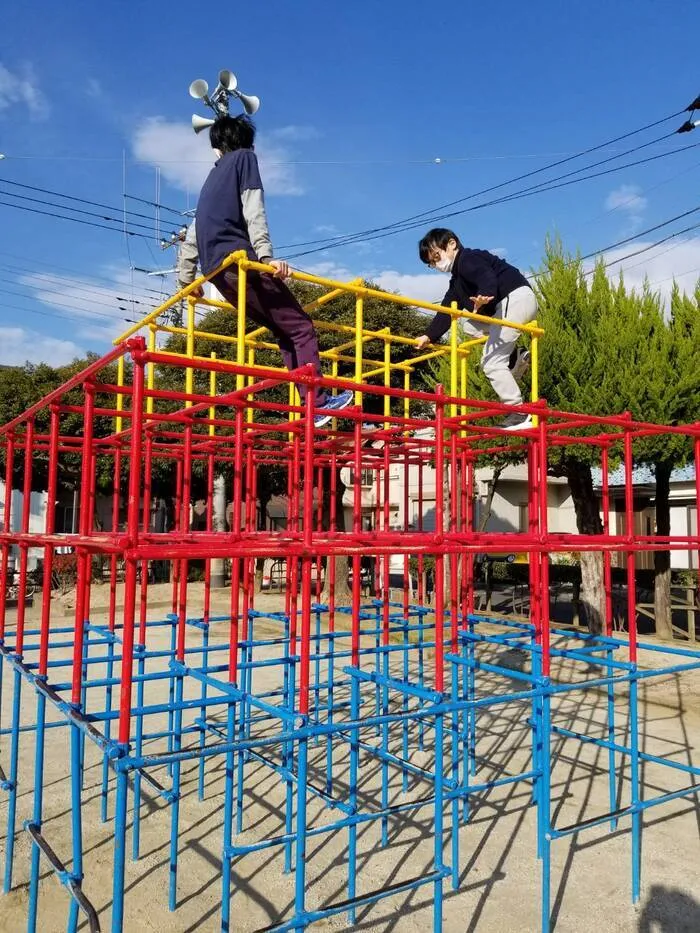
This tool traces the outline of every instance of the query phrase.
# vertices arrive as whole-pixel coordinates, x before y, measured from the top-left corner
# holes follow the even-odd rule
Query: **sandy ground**
[[[623,820],[614,833],[608,824],[553,842],[552,903],[556,933],[698,933],[700,927],[700,811],[695,796],[645,811],[641,902],[635,909],[630,902],[630,820]],[[172,914],[167,907],[170,807],[147,790],[142,808],[141,859],[127,862],[126,931],[219,931],[224,773],[221,758],[207,763],[205,801],[198,801],[196,762],[184,765],[179,848],[178,909]],[[515,784],[475,797],[469,823],[460,825],[459,890],[445,882],[444,929],[447,933],[535,933],[540,930],[539,907],[540,867],[535,851],[535,814],[528,785]],[[700,676],[694,671],[640,684],[641,744],[646,752],[700,765]],[[430,807],[390,817],[388,847],[382,848],[379,822],[361,826],[358,835],[358,894],[430,872],[433,858],[433,815]],[[569,740],[556,740],[552,793],[554,825],[564,826],[608,811],[607,752]],[[289,911],[294,899],[294,875],[285,873],[280,849],[250,854],[234,864],[232,930],[245,933],[274,924]],[[101,756],[87,741],[84,795],[85,892],[99,912],[102,931],[110,929],[113,846],[110,825],[100,820]],[[479,719],[479,780],[528,767],[530,733],[523,705],[484,712]],[[432,887],[428,886],[359,909],[354,923],[344,913],[310,928],[406,933],[432,930]],[[33,737],[28,732],[21,736],[17,836],[13,890],[0,898],[0,931],[7,933],[26,930],[29,841],[21,822],[30,816],[33,797]],[[44,834],[61,859],[70,864],[70,796],[68,782],[68,730],[59,728],[48,731]],[[347,897],[348,832],[343,830],[308,840],[307,906],[314,909]],[[282,831],[284,790],[278,776],[258,761],[246,765],[245,842]],[[568,728],[599,734],[605,711],[605,696],[589,691],[570,695],[556,703],[555,722]],[[38,928],[44,933],[65,930],[69,897],[43,861]],[[688,785],[685,775],[649,763],[641,768],[645,798]],[[362,756],[358,793],[364,811],[377,806],[382,768],[370,754]],[[389,803],[420,799],[428,786],[412,778],[405,794],[397,772],[390,783]],[[348,792],[347,751],[336,747],[336,795],[344,800]],[[154,619],[168,612],[169,590],[165,587],[152,589],[150,610]],[[311,748],[312,781],[321,785],[325,763],[325,744]],[[309,825],[319,826],[333,819],[333,811],[314,800],[309,805]],[[0,792],[0,853],[5,861],[7,793]],[[274,667],[256,672],[256,692],[277,685]],[[35,694],[24,685],[22,719],[30,724],[35,711]],[[105,589],[96,588],[92,621],[104,621]],[[411,760],[424,767],[432,759],[427,736],[425,751],[411,745]],[[146,702],[162,700],[167,688],[164,682],[149,685]],[[166,647],[166,631],[149,631],[149,648]],[[624,742],[627,730],[624,702],[619,703],[618,739]],[[9,725],[10,689],[3,687],[2,727]],[[228,631],[222,624],[212,630],[212,640],[225,646]],[[8,771],[8,737],[1,736],[0,763]],[[450,822],[447,810],[444,858],[450,864]],[[483,679],[483,691],[503,690],[503,681]],[[258,607],[279,608],[279,598],[267,596]],[[257,635],[275,634],[273,623],[260,623]],[[69,623],[69,597],[65,617],[55,614],[56,626]],[[494,654],[503,663],[521,663],[516,656]],[[187,644],[198,644],[202,634],[190,629]],[[619,789],[623,804],[629,796],[626,778]],[[149,728],[164,727],[164,717],[154,718]],[[197,614],[197,588],[189,613]],[[167,784],[165,768],[153,774]],[[197,696],[199,688],[191,684],[186,695]],[[92,702],[98,707],[102,695],[95,692]],[[58,649],[52,657],[67,656],[66,649]],[[401,737],[397,731],[392,740],[398,749]],[[224,599],[214,607],[226,611]],[[109,813],[113,814],[113,782]]]

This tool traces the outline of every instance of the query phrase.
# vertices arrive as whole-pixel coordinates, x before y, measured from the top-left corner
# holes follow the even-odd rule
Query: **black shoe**
[[[530,428],[533,426],[532,415],[517,412],[513,412],[507,416],[499,426],[501,429],[509,431],[525,430]]]

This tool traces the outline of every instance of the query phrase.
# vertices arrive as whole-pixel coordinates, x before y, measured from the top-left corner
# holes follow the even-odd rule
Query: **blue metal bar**
[[[71,820],[72,830],[73,878],[80,884],[83,878],[82,802],[82,770],[84,743],[84,732],[73,723],[70,730],[71,788]],[[77,929],[79,904],[76,899],[71,899],[67,930],[72,933]]]
[[[169,910],[174,911],[177,906],[177,875],[179,828],[179,819],[181,780],[181,762],[180,758],[174,758],[172,772],[172,791],[174,798],[171,808],[171,832],[169,866]],[[173,752],[179,752],[181,745],[183,683],[184,679],[180,670],[175,666],[176,673],[175,682],[174,733],[172,740]]]
[[[134,644],[134,653],[138,655],[137,676],[137,699],[136,710],[132,711],[132,717],[135,721],[134,726],[134,747],[136,756],[140,757],[143,751],[144,716],[142,712],[144,705],[145,657],[145,645]],[[140,845],[141,810],[141,772],[136,769],[133,782],[133,810],[132,833],[132,861],[137,861],[139,857]]]
[[[224,815],[223,835],[222,886],[221,927],[222,933],[230,933],[231,928],[230,923],[231,875],[231,859],[225,854],[231,849],[233,818],[233,791],[234,769],[234,754],[231,747],[236,731],[236,711],[235,704],[231,703],[228,708],[227,725],[227,733],[229,748],[225,757]]]
[[[46,699],[40,692],[37,696],[37,731],[35,739],[34,796],[32,821],[35,826],[40,829],[42,825],[43,815],[44,770],[45,741]],[[40,851],[38,843],[34,840],[32,845],[31,856],[27,933],[36,933],[38,913],[38,896],[40,876]]]
[[[10,764],[7,783],[9,790],[7,809],[8,808],[6,839],[5,866],[3,889],[4,893],[8,894],[12,887],[12,878],[15,838],[18,769],[19,759],[19,734],[21,689],[22,679],[19,671],[15,668],[13,682],[12,723],[12,731],[10,753]]]
[[[114,831],[114,864],[112,918],[112,933],[122,933],[124,913],[124,886],[128,790],[128,774],[126,770],[121,770],[117,772],[116,789]]]

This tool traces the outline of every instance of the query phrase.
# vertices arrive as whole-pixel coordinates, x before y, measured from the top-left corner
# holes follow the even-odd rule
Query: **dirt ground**
[[[552,843],[552,906],[556,933],[698,933],[700,929],[700,809],[696,795],[645,811],[642,856],[642,897],[638,907],[630,903],[631,867],[630,819],[622,820],[614,832],[608,823]],[[188,933],[220,930],[224,763],[219,756],[206,764],[206,799],[197,800],[198,764],[190,761],[184,766],[179,838],[178,909],[168,911],[168,866],[171,808],[146,789],[142,809],[140,859],[131,862],[131,833],[127,836],[126,930]],[[515,783],[473,797],[469,823],[459,825],[459,890],[445,882],[444,931],[450,933],[540,933],[540,865],[535,852],[536,828],[529,784]],[[645,752],[700,766],[700,671],[640,682],[640,746]],[[429,873],[433,863],[433,811],[426,807],[390,816],[387,847],[382,847],[379,821],[362,825],[358,832],[358,894]],[[552,814],[559,828],[609,811],[606,750],[559,738],[553,742]],[[294,874],[285,874],[282,850],[269,849],[247,855],[233,864],[232,929],[238,933],[259,930],[282,920],[294,901]],[[85,860],[84,891],[98,911],[102,930],[110,930],[113,846],[110,824],[100,820],[101,756],[89,740],[86,744],[83,825]],[[479,715],[477,752],[479,781],[528,768],[531,732],[525,705],[511,704]],[[21,823],[32,814],[34,747],[32,733],[21,734],[17,832],[13,891],[0,897],[0,932],[15,933],[26,929],[30,845]],[[431,885],[359,909],[354,923],[344,914],[316,923],[311,929],[417,933],[433,929]],[[56,728],[48,731],[44,834],[61,859],[70,864],[70,792],[68,784],[68,729]],[[307,905],[312,910],[347,897],[348,832],[341,830],[312,837],[308,840]],[[253,841],[283,831],[284,787],[277,773],[256,760],[246,765],[243,842]],[[555,703],[554,722],[571,729],[601,736],[606,706],[605,695],[591,690],[567,695]],[[42,858],[38,930],[47,933],[66,929],[69,898]],[[686,787],[692,780],[682,773],[649,763],[642,766],[643,798]],[[378,805],[382,767],[371,754],[362,755],[357,792],[364,812]],[[426,796],[427,785],[412,777],[405,792],[399,772],[392,773],[388,803],[399,804]],[[336,795],[344,800],[348,792],[347,749],[342,745],[335,750]],[[162,619],[169,610],[169,589],[165,586],[150,588],[149,617]],[[311,781],[322,784],[327,747],[311,746]],[[311,799],[308,824],[318,827],[334,819],[334,811]],[[261,668],[255,673],[255,692],[277,687],[277,668]],[[22,696],[22,721],[30,725],[35,712],[35,694],[25,683]],[[0,856],[5,864],[7,793],[0,791]],[[421,767],[431,762],[430,736],[423,751],[412,736],[410,759]],[[95,588],[92,621],[105,622],[106,588]],[[167,696],[167,680],[148,685],[146,703],[158,702]],[[496,649],[490,658],[508,666],[522,664],[517,652]],[[11,694],[6,670],[2,701],[2,728],[9,725]],[[617,712],[618,742],[629,738],[624,697]],[[168,648],[166,628],[149,630],[149,648]],[[445,809],[444,860],[451,865],[449,808]],[[213,624],[212,643],[227,645],[228,626]],[[0,736],[0,765],[9,771],[9,739]],[[70,625],[71,595],[63,600],[66,616],[56,613],[54,625]],[[263,596],[259,609],[281,609],[279,596]],[[257,637],[276,635],[275,623],[260,621]],[[188,614],[196,616],[202,595],[195,585]],[[618,790],[623,806],[630,796],[627,771]],[[486,675],[481,692],[504,689]],[[147,724],[149,729],[165,728],[166,718],[160,715]],[[188,645],[199,645],[201,631],[188,630]],[[199,687],[188,682],[186,696],[199,696]],[[214,613],[227,611],[224,597],[214,604]],[[108,814],[113,815],[114,785],[112,777]],[[37,605],[29,613],[29,626],[39,618]],[[93,708],[99,707],[103,693],[95,689]],[[69,657],[68,649],[57,649],[52,658]],[[272,647],[260,651],[259,658],[275,656]],[[654,654],[650,662],[669,661],[669,656]],[[53,679],[68,681],[68,667]],[[572,671],[560,669],[555,673],[567,680]],[[167,784],[166,770],[152,774]],[[225,649],[214,663],[224,663]],[[211,713],[223,717],[222,706]]]

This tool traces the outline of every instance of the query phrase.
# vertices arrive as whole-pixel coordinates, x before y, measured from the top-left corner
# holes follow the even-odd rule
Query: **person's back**
[[[231,253],[238,250],[245,250],[249,258],[254,261],[270,258],[266,256],[257,256],[252,244],[242,202],[242,193],[256,191],[263,193],[256,155],[251,148],[244,148],[224,153],[212,169],[201,190],[197,208],[197,243],[201,267],[204,274],[209,274]]]
[[[246,273],[245,314],[259,325],[268,328],[277,341],[287,369],[295,370],[310,364],[318,376],[322,376],[316,335],[311,320],[283,281],[289,274],[289,265],[284,261],[274,259],[265,210],[262,183],[254,150],[255,126],[245,115],[236,117],[224,116],[216,120],[210,130],[210,144],[219,157],[202,187],[196,213],[196,235],[199,260],[203,274],[209,277],[231,253],[244,249],[249,259],[273,267],[273,275],[250,269]],[[314,420],[316,427],[322,427],[353,401],[353,391],[345,390],[332,397],[318,384],[314,389],[316,414]],[[234,264],[212,276],[211,281],[224,298],[235,307],[239,301],[238,266]],[[302,402],[306,395],[306,385],[302,382],[297,385]]]

